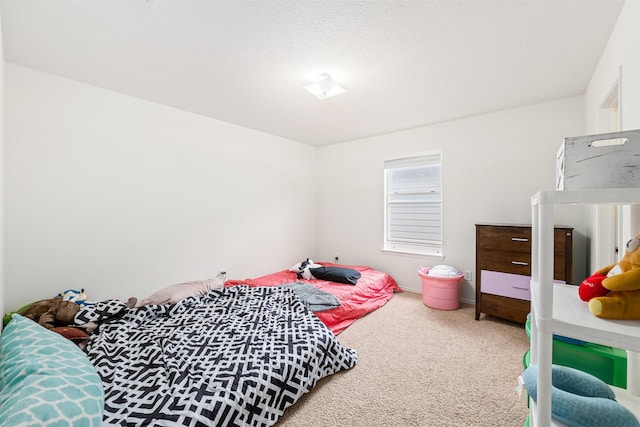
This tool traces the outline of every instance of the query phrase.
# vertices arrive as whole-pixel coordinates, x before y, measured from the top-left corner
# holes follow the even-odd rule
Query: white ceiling
[[[505,0],[423,0],[351,1],[285,0],[227,0],[205,1],[169,0],[1,0],[1,6],[5,61],[14,63],[312,145],[322,146],[483,113],[583,94],[623,4],[622,0]],[[320,101],[301,88],[317,73],[329,72],[348,92]]]

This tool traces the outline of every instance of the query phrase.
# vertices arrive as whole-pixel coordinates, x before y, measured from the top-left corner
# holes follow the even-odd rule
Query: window
[[[442,256],[442,171],[441,152],[385,161],[385,250],[412,253]]]

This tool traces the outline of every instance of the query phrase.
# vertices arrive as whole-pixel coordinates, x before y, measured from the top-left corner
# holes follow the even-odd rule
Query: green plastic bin
[[[599,378],[607,384],[622,388],[626,388],[627,380],[627,356],[626,351],[619,349],[591,343],[586,343],[582,345],[576,345],[556,339],[553,340],[552,363],[555,364],[570,367],[586,372]],[[523,357],[523,365],[525,369],[529,366],[530,360],[530,353],[528,350]],[[530,340],[531,330],[530,319],[525,322],[525,329],[528,337]]]

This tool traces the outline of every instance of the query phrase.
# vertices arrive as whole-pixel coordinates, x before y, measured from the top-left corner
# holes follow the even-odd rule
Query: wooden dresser
[[[494,224],[476,224],[476,308],[475,319],[479,320],[481,312],[523,324],[530,309],[531,239],[531,225]],[[573,228],[561,226],[554,228],[554,279],[572,284],[572,242]]]

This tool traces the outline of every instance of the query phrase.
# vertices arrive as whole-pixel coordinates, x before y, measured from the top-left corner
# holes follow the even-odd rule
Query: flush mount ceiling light
[[[322,73],[314,82],[307,85],[303,86],[304,88],[319,99],[324,99],[346,92],[346,90],[333,80],[328,73]]]

